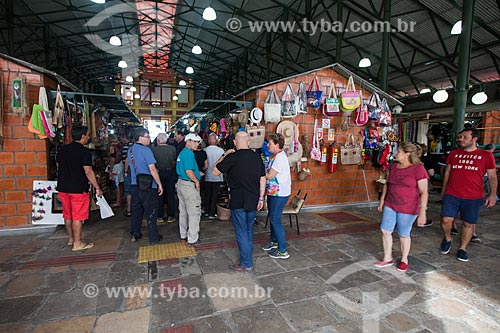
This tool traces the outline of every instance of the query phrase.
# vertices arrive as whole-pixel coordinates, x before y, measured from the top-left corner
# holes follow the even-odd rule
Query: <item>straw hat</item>
[[[293,121],[286,120],[279,123],[276,132],[282,134],[284,137],[285,141],[284,146],[288,146],[292,144],[297,141],[298,141],[299,135],[298,125],[293,122]]]

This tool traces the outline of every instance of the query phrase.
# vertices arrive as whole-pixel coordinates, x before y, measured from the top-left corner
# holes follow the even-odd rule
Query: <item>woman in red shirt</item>
[[[381,228],[384,253],[384,258],[374,266],[381,268],[393,265],[392,248],[393,243],[392,234],[396,225],[400,238],[402,257],[397,269],[405,272],[408,268],[408,256],[410,249],[411,241],[410,234],[412,226],[416,219],[419,226],[425,225],[426,221],[426,214],[428,198],[428,175],[423,165],[418,156],[417,148],[414,144],[406,142],[401,144],[396,153],[395,158],[396,162],[389,168],[387,181],[384,185],[379,205],[378,210],[383,213]]]

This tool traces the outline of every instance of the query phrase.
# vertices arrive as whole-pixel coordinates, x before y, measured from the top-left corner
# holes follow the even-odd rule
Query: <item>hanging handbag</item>
[[[240,127],[244,127],[248,122],[248,111],[245,109],[244,109],[238,114],[237,119]]]
[[[281,113],[281,105],[280,100],[277,95],[275,89],[272,89],[272,90],[268,95],[265,101],[264,106],[264,119],[266,123],[277,123],[280,121]]]
[[[310,107],[314,107],[312,108],[317,109],[320,107],[322,95],[323,92],[320,90],[317,78],[315,75],[314,77],[306,92],[307,98],[307,105]]]
[[[297,113],[298,99],[293,90],[290,83],[287,83],[287,85],[281,99],[281,117],[288,118],[293,118],[297,116]]]
[[[350,76],[348,80],[348,83],[345,91],[341,93],[341,99],[342,111],[347,112],[353,111],[354,110],[360,106],[361,102],[360,92],[355,90],[355,88],[354,81],[352,76]]]
[[[368,106],[365,104],[363,99],[362,98],[362,103],[360,107],[356,110],[356,117],[355,122],[356,126],[364,126],[368,121]]]
[[[298,100],[297,113],[307,113],[307,96],[303,81],[300,81],[299,86],[297,93]]]
[[[320,150],[317,136],[318,132],[317,125],[317,119],[315,119],[314,126],[313,140],[312,144],[312,148],[310,154],[310,155],[313,160],[319,161],[321,162],[322,155],[321,150]]]
[[[341,147],[341,163],[344,165],[356,165],[361,163],[361,149],[360,147],[355,145],[354,142],[354,137],[352,134],[348,134],[347,137],[345,145]]]
[[[332,84],[330,87],[328,95],[323,106],[323,115],[327,117],[337,116],[340,112],[340,99],[337,97],[335,85],[333,80],[332,79]]]
[[[370,97],[367,107],[368,105],[369,120],[377,120],[377,122],[380,118],[380,115],[382,111],[380,98],[378,94],[374,91]]]
[[[250,125],[246,125],[246,131],[248,134],[250,141],[249,149],[258,149],[262,148],[265,138],[265,128],[266,127],[257,125],[257,126]]]
[[[379,121],[379,125],[382,126],[391,126],[392,124],[392,116],[391,111],[389,107],[386,99],[384,98],[381,103],[382,112],[381,112]]]

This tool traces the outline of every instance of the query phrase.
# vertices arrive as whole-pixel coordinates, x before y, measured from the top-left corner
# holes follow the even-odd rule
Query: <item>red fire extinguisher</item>
[[[336,172],[337,168],[338,161],[339,155],[339,150],[338,146],[334,143],[333,143],[329,146],[328,153],[328,172],[332,173]]]

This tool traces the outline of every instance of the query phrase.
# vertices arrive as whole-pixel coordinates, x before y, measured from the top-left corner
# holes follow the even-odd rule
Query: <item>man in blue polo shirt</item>
[[[195,151],[202,140],[196,133],[189,133],[185,138],[185,146],[179,154],[177,158],[176,170],[178,177],[177,188],[177,192],[179,200],[179,221],[180,237],[182,241],[187,241],[189,246],[200,243],[199,236],[199,227],[201,211],[200,181],[202,174],[198,168],[193,151]]]

